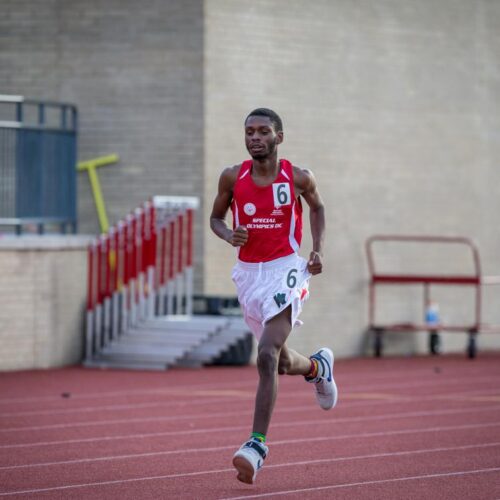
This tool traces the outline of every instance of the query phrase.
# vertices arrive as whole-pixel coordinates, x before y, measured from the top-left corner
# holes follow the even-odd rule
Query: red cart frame
[[[382,354],[382,339],[384,331],[430,331],[430,352],[437,355],[439,342],[438,331],[458,331],[467,332],[469,336],[467,351],[469,357],[473,358],[476,354],[476,335],[480,332],[500,332],[500,326],[482,324],[481,317],[482,285],[500,285],[500,276],[482,276],[479,249],[469,238],[461,237],[398,235],[374,235],[367,239],[365,244],[370,276],[369,285],[369,331],[374,334],[374,354],[379,358]],[[423,304],[424,312],[431,300],[430,291],[431,285],[467,286],[475,288],[475,311],[474,320],[471,324],[453,325],[440,324],[435,328],[430,329],[427,324],[408,323],[390,324],[375,323],[376,293],[378,285],[423,285]],[[403,242],[455,244],[465,245],[470,250],[474,265],[473,272],[466,274],[423,275],[419,274],[388,274],[378,273],[375,264],[373,246],[378,242]]]

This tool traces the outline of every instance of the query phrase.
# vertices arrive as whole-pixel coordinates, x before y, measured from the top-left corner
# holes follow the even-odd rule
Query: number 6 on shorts
[[[286,279],[286,283],[289,288],[293,288],[295,287],[297,283],[297,279],[296,274],[298,271],[297,269],[293,268],[288,273]]]

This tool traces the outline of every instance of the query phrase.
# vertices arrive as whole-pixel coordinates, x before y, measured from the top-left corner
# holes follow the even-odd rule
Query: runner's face
[[[276,153],[278,144],[282,142],[283,136],[282,132],[276,132],[272,123],[269,117],[261,116],[250,116],[245,123],[245,143],[248,151],[253,159],[257,159],[261,160],[269,157]]]

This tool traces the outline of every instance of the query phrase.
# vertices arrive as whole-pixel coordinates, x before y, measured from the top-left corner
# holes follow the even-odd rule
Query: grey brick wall
[[[80,111],[79,160],[85,160],[113,153],[120,155],[120,164],[99,168],[99,176],[110,222],[114,223],[152,195],[203,195],[203,0],[149,0],[138,2],[130,0],[34,1],[0,0],[0,92],[23,95],[34,98],[60,100],[75,103]],[[99,227],[87,175],[80,172],[78,184],[79,233],[98,233]],[[196,239],[198,270],[202,244],[201,236]],[[201,218],[197,217],[197,234],[201,234]],[[197,287],[201,287],[202,272],[197,272],[198,280]]]

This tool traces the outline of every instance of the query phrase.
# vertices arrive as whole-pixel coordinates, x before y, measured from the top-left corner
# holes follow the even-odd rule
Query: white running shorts
[[[307,269],[307,261],[297,254],[292,254],[269,262],[257,263],[237,262],[232,271],[232,278],[237,288],[238,298],[243,311],[245,321],[258,340],[261,336],[266,322],[278,314],[291,304],[292,326],[299,326],[303,323],[298,319],[304,302],[309,296],[309,280],[311,276]]]

